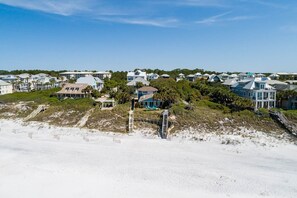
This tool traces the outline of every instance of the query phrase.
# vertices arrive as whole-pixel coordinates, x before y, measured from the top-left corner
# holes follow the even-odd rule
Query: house
[[[297,108],[297,95],[292,95],[290,96],[286,97],[288,98],[283,98],[280,100],[279,100],[277,105],[279,106],[277,107],[287,110],[296,110]]]
[[[147,80],[147,76],[146,72],[140,71],[142,70],[138,70],[134,72],[128,72],[127,77],[127,81],[130,82],[138,78],[141,78],[145,80],[146,82]]]
[[[287,83],[288,83],[289,88],[287,89],[297,91],[297,80],[288,80],[284,82]]]
[[[102,90],[104,86],[104,83],[100,78],[96,77],[91,76],[93,75],[89,75],[87,76],[78,78],[76,82],[78,84],[87,84],[93,88],[94,89],[100,91]]]
[[[158,92],[158,89],[155,88],[150,86],[146,86],[139,88],[137,91],[138,100],[141,96],[146,95],[153,94]]]
[[[216,83],[219,82],[223,82],[223,80],[219,77],[221,76],[213,74],[209,76],[208,81],[208,82],[212,82]]]
[[[243,80],[248,79],[255,78],[255,75],[253,73],[249,72],[243,72],[238,75],[239,80]]]
[[[0,80],[0,95],[10,94],[13,93],[13,88],[12,84],[6,82],[2,80]]]
[[[180,73],[176,79],[177,82],[181,80],[184,80],[186,78],[184,74],[182,73]]]
[[[280,76],[276,73],[272,73],[274,74],[269,75],[269,78],[272,80],[278,80]]]
[[[195,76],[195,80],[199,78],[202,78],[202,74],[198,72],[193,76]]]
[[[147,74],[147,80],[151,81],[149,80],[155,80],[159,78],[159,75],[155,73],[151,73]]]
[[[195,79],[195,75],[191,74],[189,75],[187,75],[186,79],[187,77],[187,81],[188,79],[190,82],[194,82],[196,78]]]
[[[260,78],[251,78],[253,79],[248,79],[240,81],[239,81],[231,87],[231,90],[238,95],[242,97],[247,98],[253,101],[254,105],[254,109],[257,110],[260,108],[264,108],[268,109],[277,107],[276,106],[276,89],[271,86],[265,81],[264,81]]]
[[[107,78],[110,79],[112,75],[111,73],[107,71],[103,72],[102,71],[99,71],[95,72],[91,75],[98,78],[101,80],[103,80]]]
[[[236,74],[233,74],[229,75],[228,79],[238,79],[238,75]]]
[[[170,78],[170,75],[166,74],[162,74],[161,77],[166,79]]]
[[[149,81],[148,81],[143,78],[139,77],[127,83],[127,86],[131,86],[136,87],[137,83],[142,83],[142,85],[147,85],[148,86],[150,84]]]
[[[206,73],[202,75],[202,78],[207,80],[209,77],[211,75]]]
[[[282,73],[277,73],[277,75],[278,75],[280,80],[297,80],[297,73],[293,73],[281,72]]]
[[[4,75],[1,77],[1,81],[2,80],[8,83],[13,83],[17,81],[18,79],[18,77],[14,75]]]
[[[262,78],[267,76],[266,75],[261,73],[259,73],[254,76],[258,77]]]
[[[103,72],[97,71],[93,72],[89,71],[68,71],[66,72],[60,73],[60,76],[65,77],[68,79],[75,79],[75,80],[79,78],[89,76],[87,75],[92,75],[92,76],[100,78],[102,80],[104,80],[106,78],[111,78],[111,73],[109,72]]]
[[[88,95],[85,90],[90,85],[86,84],[81,84],[77,83],[77,84],[68,83],[64,85],[60,91],[56,93],[58,98],[60,99],[71,98],[77,99],[78,98],[86,98]]]
[[[162,106],[162,101],[157,99],[154,99],[154,94],[158,92],[158,89],[148,86],[144,86],[146,87],[142,87],[137,90],[138,102],[138,103],[140,107],[151,108],[158,108]]]
[[[273,87],[278,91],[290,90],[289,89],[289,84],[281,81],[275,80],[266,80],[266,81],[269,85]]]
[[[113,99],[109,99],[105,97],[101,97],[103,98],[99,98],[94,101],[97,103],[99,103],[101,110],[110,110],[114,108],[116,104],[115,100]]]
[[[220,79],[220,80],[224,81],[228,79],[229,79],[230,76],[226,73],[221,73],[223,74],[219,74],[218,76]]]
[[[235,85],[237,82],[237,80],[235,79],[229,79],[225,80],[222,84],[228,88],[231,89],[231,87]]]

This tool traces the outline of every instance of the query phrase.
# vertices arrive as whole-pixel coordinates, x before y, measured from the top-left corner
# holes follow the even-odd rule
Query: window
[[[264,89],[265,88],[265,84],[260,84],[260,89]]]
[[[268,98],[268,92],[264,92],[264,99],[267,100]]]
[[[257,98],[258,100],[262,100],[263,99],[263,95],[262,92],[258,92],[258,97]]]
[[[275,99],[275,93],[274,92],[270,92],[270,99]]]

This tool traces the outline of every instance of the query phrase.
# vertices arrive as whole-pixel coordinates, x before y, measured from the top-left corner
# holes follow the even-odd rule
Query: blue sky
[[[292,0],[0,0],[0,69],[62,69],[131,70],[135,68],[158,68],[163,69],[186,68],[201,68],[209,70],[228,71],[234,71],[275,72],[280,71],[297,72],[297,0]]]

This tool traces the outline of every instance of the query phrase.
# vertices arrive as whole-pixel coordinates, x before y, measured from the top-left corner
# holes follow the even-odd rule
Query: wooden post
[[[163,116],[161,130],[161,134],[160,134],[162,139],[166,139],[167,138],[168,128],[168,117],[169,113],[168,110],[166,110],[163,112]]]
[[[133,132],[134,122],[134,113],[131,109],[129,112],[129,121],[128,125],[129,129],[129,132]]]

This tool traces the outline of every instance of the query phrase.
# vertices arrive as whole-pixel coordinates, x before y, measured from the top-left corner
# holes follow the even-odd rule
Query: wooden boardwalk
[[[284,114],[280,112],[274,111],[270,111],[270,116],[279,123],[289,132],[296,137],[297,137],[297,125],[294,123],[288,120]]]

